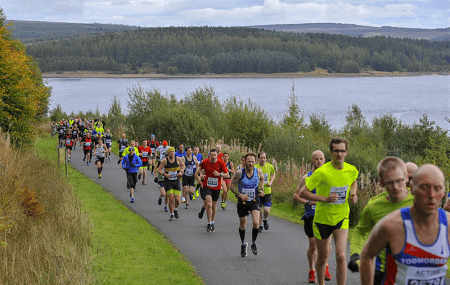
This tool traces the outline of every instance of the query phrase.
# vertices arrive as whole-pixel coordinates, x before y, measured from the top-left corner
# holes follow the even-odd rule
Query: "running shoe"
[[[102,174],[100,174],[99,173],[98,178],[101,178],[102,176]]]
[[[186,201],[185,197],[182,197],[181,199],[181,203],[186,203]]]
[[[159,197],[158,201],[158,205],[161,205],[162,203],[162,197]]]
[[[247,250],[248,244],[246,241],[245,243],[241,245],[241,257],[246,257],[247,255]]]
[[[172,213],[169,218],[169,221],[174,221],[174,216]]]
[[[264,229],[263,226],[260,226],[258,230],[260,234],[261,233],[265,230]]]
[[[89,160],[87,163],[87,166],[89,166]]]
[[[199,193],[198,188],[195,192],[195,196],[198,197],[199,197]]]
[[[134,198],[132,196],[130,203],[134,203]]]
[[[154,172],[151,172],[151,175],[154,175]]]
[[[196,198],[194,194],[192,200],[196,200]]]
[[[189,208],[189,204],[186,204],[185,207],[185,209],[188,209]]]
[[[309,270],[308,277],[308,283],[316,283],[315,272],[315,270]]]
[[[138,176],[138,180],[140,180],[142,176],[142,174],[139,174]]]
[[[211,232],[215,232],[215,224],[213,224],[215,223],[211,224]]]
[[[193,196],[190,192],[189,194],[189,199],[192,200],[193,200]]]
[[[146,184],[143,180],[142,185],[146,185]]]
[[[206,232],[208,233],[212,232],[211,225],[212,224],[207,224],[206,228]]]
[[[332,279],[331,273],[329,271],[329,267],[327,264],[326,268],[325,279],[327,281],[331,281]]]
[[[83,159],[83,163],[86,159],[86,158],[85,156]]]
[[[174,210],[174,215],[177,220],[179,217],[178,210]]]
[[[164,206],[164,211],[167,212],[168,212],[168,207],[166,206]]]
[[[204,214],[205,208],[202,207],[199,213],[198,214],[199,219],[203,219],[202,218]]]
[[[120,160],[118,160],[117,164],[120,164]]]
[[[254,242],[251,246],[251,250],[254,255],[259,255],[259,252],[258,251],[255,243]]]
[[[108,160],[111,161],[111,157],[109,157]]]
[[[223,201],[221,203],[221,208],[224,210],[226,210],[226,203],[227,202]]]
[[[267,219],[263,219],[264,229],[265,230],[267,231],[269,229],[269,225]]]

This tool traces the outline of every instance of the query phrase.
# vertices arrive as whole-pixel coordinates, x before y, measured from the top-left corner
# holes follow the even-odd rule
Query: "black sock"
[[[101,172],[101,168],[98,168],[98,174],[102,173]]]
[[[152,164],[152,168],[151,172],[154,172],[154,168],[155,168]]]
[[[259,232],[258,228],[254,229],[256,228],[252,228],[252,244],[253,244],[255,243]]]
[[[239,229],[239,233],[241,240],[242,244],[244,244],[245,236],[245,229],[241,230],[242,229]]]
[[[196,189],[197,190],[200,188],[201,184],[197,184]]]
[[[102,173],[103,167],[100,167],[100,173]]]

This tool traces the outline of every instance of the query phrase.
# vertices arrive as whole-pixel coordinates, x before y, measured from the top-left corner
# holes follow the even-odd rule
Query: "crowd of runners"
[[[426,164],[419,167],[411,162],[406,163],[398,157],[387,157],[378,163],[378,180],[385,191],[370,199],[366,205],[352,234],[350,246],[351,257],[347,264],[346,253],[349,231],[349,203],[358,203],[357,180],[359,173],[355,167],[345,162],[349,149],[347,139],[336,137],[329,142],[330,162],[326,162],[324,153],[320,150],[313,151],[311,159],[312,170],[300,180],[293,199],[305,205],[304,230],[310,244],[306,253],[309,265],[307,277],[307,282],[323,284],[333,278],[327,266],[334,240],[337,284],[346,284],[348,268],[351,272],[361,272],[361,284],[445,284],[447,267],[450,250],[448,221],[449,217],[450,201],[440,208],[446,192],[444,174],[436,165]],[[159,196],[157,202],[168,215],[168,221],[179,219],[179,208],[182,203],[187,210],[191,201],[201,198],[203,202],[197,218],[202,219],[206,213],[206,233],[215,233],[215,218],[220,198],[220,209],[227,210],[227,196],[232,193],[237,199],[241,256],[246,258],[248,245],[245,238],[248,215],[252,217],[251,254],[259,255],[256,241],[259,234],[270,229],[268,218],[272,204],[272,185],[276,176],[274,166],[267,161],[268,154],[264,152],[246,154],[235,168],[228,152],[223,152],[220,143],[202,155],[198,146],[186,146],[182,143],[172,147],[166,140],[157,140],[153,133],[147,141],[128,140],[124,134],[116,141],[102,119],[78,119],[63,121],[55,128],[59,142],[59,147],[67,149],[67,160],[71,161],[71,152],[78,147],[83,148],[83,160],[88,167],[94,157],[98,178],[102,178],[103,164],[111,161],[111,146],[116,143],[119,154],[117,164],[126,171],[126,186],[130,193],[130,203],[136,202],[134,191],[139,180],[144,186],[150,180],[158,184]]]

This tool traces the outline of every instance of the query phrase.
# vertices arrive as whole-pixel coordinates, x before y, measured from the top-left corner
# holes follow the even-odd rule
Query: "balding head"
[[[415,211],[419,211],[422,216],[436,214],[436,210],[440,208],[442,200],[445,195],[445,178],[443,172],[437,166],[430,164],[425,164],[418,168],[415,173],[413,177],[411,193],[414,195],[414,205]]]
[[[431,164],[424,164],[416,170],[413,177],[412,184],[413,187],[417,187],[423,179],[427,178],[428,179],[433,179],[436,183],[440,183],[443,187],[445,184],[445,177],[441,169],[435,165]]]
[[[408,175],[407,182],[407,187],[411,188],[412,187],[412,183],[411,182],[415,172],[418,168],[418,167],[415,163],[411,162],[408,162],[404,165],[406,165],[406,170]]]
[[[317,150],[312,153],[311,163],[313,164],[314,168],[315,169],[316,169],[322,166],[325,162],[325,157],[324,153],[320,150]]]

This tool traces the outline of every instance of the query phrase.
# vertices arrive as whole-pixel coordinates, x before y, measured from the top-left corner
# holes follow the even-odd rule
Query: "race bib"
[[[247,201],[252,201],[255,197],[255,189],[253,188],[242,188],[242,194],[244,195],[248,195],[249,199],[248,197]]]
[[[177,180],[178,176],[177,178],[177,171],[170,171],[167,173],[171,176],[167,179],[172,180]]]
[[[142,157],[148,157],[148,152],[142,152]]]
[[[83,144],[87,147],[91,145],[91,143],[90,142],[86,142]]]
[[[71,140],[69,139],[67,139],[66,142],[67,145],[70,145],[71,144]]]
[[[269,174],[264,173],[264,184],[267,184],[269,180]]]
[[[315,210],[316,208],[316,204],[315,204],[311,206],[311,209]]]
[[[446,284],[445,281],[445,276],[441,276],[443,277],[430,278],[424,279],[408,279],[406,284],[409,285],[442,285]]]
[[[329,203],[332,204],[342,204],[345,202],[348,188],[348,185],[340,187],[331,187],[330,191],[330,195],[332,193],[337,193],[338,197],[338,200],[334,202]]]
[[[107,139],[104,141],[108,144],[111,144],[111,139]]]
[[[126,148],[126,145],[121,145],[120,148],[121,152],[122,151]]]
[[[208,177],[207,182],[207,186],[210,187],[217,187],[219,185],[218,182],[218,178],[216,177]]]
[[[194,167],[194,165],[188,165],[185,170],[185,176],[191,176],[195,173],[193,173]]]

